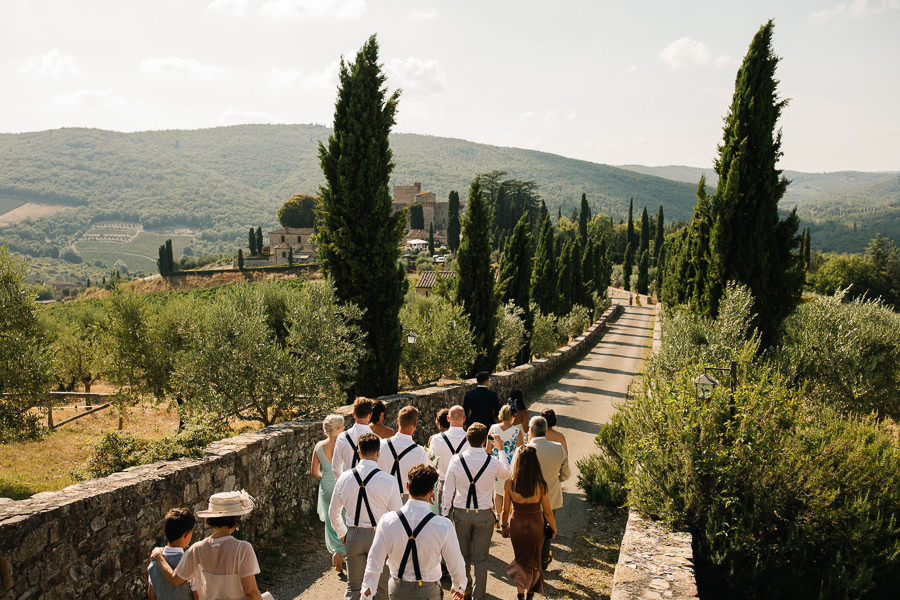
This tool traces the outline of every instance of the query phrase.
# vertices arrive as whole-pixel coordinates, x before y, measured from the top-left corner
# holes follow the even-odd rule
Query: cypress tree
[[[263,236],[261,226],[258,226],[256,230],[256,249],[258,254],[262,254],[263,244]]]
[[[588,224],[591,219],[591,212],[586,199],[586,193],[582,194],[579,216],[579,233],[582,244],[586,246],[588,241]]]
[[[559,314],[564,315],[570,313],[573,306],[572,291],[571,287],[574,279],[572,271],[574,267],[573,260],[573,242],[570,240],[565,243],[558,260],[558,278],[555,287],[559,296],[558,305]]]
[[[811,256],[811,238],[810,229],[807,227],[805,232],[803,248],[804,249],[803,260],[803,268],[808,269],[810,264]]]
[[[293,246],[289,244],[288,247],[288,264],[291,268],[292,267],[294,263]]]
[[[429,224],[428,248],[429,254],[433,256],[435,253],[434,227],[434,226],[433,227],[433,222]]]
[[[601,236],[597,244],[596,249],[595,267],[596,271],[596,291],[601,294],[606,294],[611,281],[612,267],[612,261],[610,257],[609,245],[606,240],[605,236]]]
[[[424,215],[423,206],[417,203],[409,204],[408,212],[409,214],[409,227],[413,230],[420,230],[424,229]]]
[[[474,340],[477,354],[472,372],[492,371],[496,364],[496,352],[494,341],[496,326],[496,298],[494,294],[493,273],[490,257],[492,251],[490,238],[491,224],[490,212],[482,194],[480,177],[476,176],[470,185],[467,207],[462,220],[462,238],[457,258],[457,300],[467,315],[474,334]]]
[[[630,241],[626,247],[624,258],[623,267],[624,290],[630,291],[630,281],[633,270],[634,252],[631,242]]]
[[[166,246],[165,244],[161,244],[158,249],[158,258],[157,262],[159,274],[165,277],[168,273],[168,263],[167,259]]]
[[[447,243],[449,249],[455,255],[459,247],[460,239],[460,205],[458,192],[454,190],[449,193],[448,206]]]
[[[497,288],[500,304],[504,305],[511,301],[524,311],[522,316],[526,331],[532,331],[533,325],[533,318],[530,308],[530,288],[531,284],[533,252],[528,214],[524,214],[517,223],[504,249],[499,268]],[[517,356],[516,365],[527,363],[530,357],[530,343],[526,339],[526,344]]]
[[[649,219],[647,210],[645,205],[642,212],[640,227],[640,238],[638,250],[638,256],[642,256],[645,251],[649,251]]]
[[[241,248],[239,248],[238,250],[237,259],[238,270],[243,270],[244,266],[244,260],[243,253]]]
[[[795,210],[784,220],[779,220],[778,205],[789,183],[776,165],[781,155],[781,133],[776,124],[788,101],[778,97],[775,73],[779,59],[772,50],[773,21],[769,20],[756,34],[737,74],[732,104],[725,118],[724,133],[715,163],[718,184],[711,207],[713,268],[710,273],[709,314],[716,314],[719,300],[726,284],[731,280],[747,285],[754,296],[758,324],[766,346],[773,343],[777,326],[799,301],[802,279],[802,271],[796,254],[798,221]]]
[[[649,250],[644,250],[641,256],[638,268],[637,293],[646,295],[649,290],[649,262],[650,264]]]
[[[709,198],[706,191],[706,184],[705,175],[701,175],[697,190],[698,201],[688,229],[688,234],[686,242],[687,271],[685,280],[684,299],[695,312],[706,315],[711,315],[711,311],[709,282],[712,263],[710,240],[712,218]]]
[[[660,204],[658,211],[653,252],[654,254],[654,263],[658,267],[664,241],[664,223],[663,206]]]
[[[175,273],[174,259],[173,248],[171,239],[167,239],[165,243],[166,260],[167,270],[167,274]]]
[[[666,263],[666,245],[664,241],[662,244],[657,247],[656,264],[657,268],[656,275],[656,295],[658,299],[662,299],[662,293],[664,282],[664,275]]]
[[[402,328],[398,317],[405,290],[404,270],[398,267],[399,250],[405,227],[404,213],[392,211],[392,194],[389,186],[393,163],[388,134],[395,121],[399,90],[388,96],[384,86],[386,79],[378,62],[378,43],[374,35],[367,40],[350,65],[341,61],[333,130],[325,145],[320,142],[318,151],[325,182],[320,189],[318,211],[318,231],[319,257],[323,273],[331,278],[337,295],[343,302],[352,302],[365,311],[359,323],[365,337],[365,353],[359,363],[355,382],[349,392],[350,397],[360,395],[379,396],[397,391]]]
[[[626,243],[626,248],[629,243],[634,248],[638,242],[635,235],[635,230],[633,216],[633,198],[631,198],[629,205],[627,228]]]
[[[250,226],[248,234],[248,243],[251,256],[255,256],[258,253],[256,245],[256,237],[254,228]]]
[[[536,250],[531,285],[531,298],[544,315],[558,314],[558,294],[556,289],[557,277],[554,232],[549,213],[544,218]]]

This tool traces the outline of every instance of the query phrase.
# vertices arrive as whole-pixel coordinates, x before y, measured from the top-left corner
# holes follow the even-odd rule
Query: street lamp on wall
[[[714,389],[720,382],[709,374],[708,371],[713,371],[728,374],[731,396],[733,400],[736,387],[736,361],[731,360],[728,368],[710,367],[704,367],[704,372],[699,376],[691,380],[696,387],[698,398],[705,399],[709,397]]]
[[[410,329],[403,329],[404,334],[405,332],[407,343],[411,345],[415,344],[418,338],[418,334]]]

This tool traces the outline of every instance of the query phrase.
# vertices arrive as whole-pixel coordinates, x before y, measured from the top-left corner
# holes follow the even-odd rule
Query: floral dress
[[[498,423],[491,426],[489,434],[493,436],[498,437],[503,441],[505,456],[506,454],[507,464],[511,464],[512,458],[516,449],[518,436],[520,429],[516,426],[512,426],[504,431]],[[505,479],[495,479],[494,490],[495,495],[503,495]],[[492,452],[492,456],[499,458],[499,452],[495,447]]]

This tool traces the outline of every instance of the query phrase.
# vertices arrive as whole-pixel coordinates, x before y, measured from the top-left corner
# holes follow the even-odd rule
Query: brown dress
[[[516,585],[523,588],[530,593],[544,593],[541,559],[541,550],[544,539],[544,520],[541,502],[523,503],[512,501],[513,508],[510,523],[510,536],[515,558],[507,567],[507,574]]]

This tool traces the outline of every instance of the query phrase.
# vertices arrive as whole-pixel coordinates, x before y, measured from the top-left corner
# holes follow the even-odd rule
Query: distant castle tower
[[[435,230],[446,230],[447,226],[449,203],[445,201],[437,202],[434,192],[422,192],[421,182],[416,182],[411,186],[393,186],[393,193],[394,199],[392,206],[395,211],[402,210],[411,204],[422,204],[425,227],[427,231],[428,224],[433,224]],[[407,216],[407,229],[409,229],[409,221]]]

